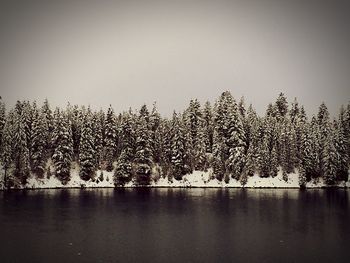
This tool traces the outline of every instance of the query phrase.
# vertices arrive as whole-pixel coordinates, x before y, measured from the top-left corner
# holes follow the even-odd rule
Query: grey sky
[[[56,1],[1,1],[0,14],[0,80],[1,94],[7,105],[13,105],[18,98],[41,101],[47,97],[52,105],[64,106],[69,101],[73,104],[90,104],[95,108],[106,107],[110,104],[118,111],[139,107],[143,103],[150,105],[156,100],[161,113],[168,115],[175,109],[183,110],[191,98],[197,98],[202,102],[208,99],[213,102],[223,90],[230,90],[237,99],[244,95],[248,103],[253,103],[259,113],[263,113],[267,104],[275,99],[280,91],[284,92],[290,101],[296,96],[310,113],[315,113],[320,103],[325,101],[331,112],[336,113],[341,104],[346,104],[350,99],[350,10],[345,1],[272,1],[254,0],[231,1],[218,0],[150,1]]]

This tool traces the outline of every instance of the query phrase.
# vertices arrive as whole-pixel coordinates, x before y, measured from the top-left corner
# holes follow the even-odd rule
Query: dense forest
[[[274,103],[268,104],[265,116],[258,116],[252,105],[246,106],[243,97],[238,102],[227,90],[211,105],[208,101],[203,105],[196,99],[191,100],[188,107],[181,113],[175,111],[171,118],[162,117],[157,110],[156,104],[149,110],[145,104],[137,111],[130,110],[116,114],[111,106],[106,111],[94,111],[89,107],[68,104],[66,108],[51,108],[47,100],[39,107],[36,102],[18,101],[12,109],[6,110],[5,103],[0,103],[0,135],[1,163],[4,174],[3,186],[7,188],[15,188],[25,184],[30,175],[39,178],[55,176],[65,185],[70,179],[71,166],[74,161],[80,165],[79,176],[86,181],[97,177],[96,169],[113,171],[115,186],[121,186],[133,179],[137,185],[148,185],[155,174],[170,180],[180,180],[183,176],[196,170],[205,171],[211,168],[213,178],[227,182],[232,178],[240,181],[243,186],[251,175],[257,174],[261,177],[273,177],[277,175],[278,169],[282,170],[284,180],[288,180],[288,173],[299,172],[299,183],[302,188],[311,179],[322,178],[327,184],[332,185],[340,181],[348,180],[350,145],[350,104],[341,107],[338,116],[332,120],[324,102],[320,105],[317,115],[308,118],[303,106],[299,104],[296,98],[290,104],[282,92]]]

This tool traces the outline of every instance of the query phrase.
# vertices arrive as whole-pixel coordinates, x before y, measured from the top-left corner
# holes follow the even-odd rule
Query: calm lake
[[[71,189],[69,190],[31,190],[0,192],[0,262],[7,262],[329,262],[350,262],[350,196],[348,190],[340,189],[302,191],[281,189],[140,189]]]

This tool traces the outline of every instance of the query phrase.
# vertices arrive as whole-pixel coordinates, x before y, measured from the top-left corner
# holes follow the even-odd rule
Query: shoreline
[[[299,175],[298,171],[287,175],[287,180],[284,180],[281,169],[275,177],[260,177],[258,173],[248,177],[246,184],[242,185],[240,181],[232,178],[227,182],[218,180],[212,176],[212,168],[205,172],[201,171],[193,171],[193,173],[184,175],[181,180],[171,179],[161,176],[151,176],[149,185],[140,185],[133,179],[122,186],[114,184],[114,173],[103,170],[99,170],[96,174],[103,173],[103,178],[96,177],[94,180],[83,181],[79,175],[79,169],[72,169],[70,181],[64,186],[59,179],[54,176],[49,177],[39,178],[34,174],[32,174],[25,185],[6,189],[0,184],[0,190],[4,191],[11,190],[29,190],[52,189],[81,189],[104,188],[122,189],[129,188],[188,188],[237,189],[324,189],[331,189],[329,188],[345,189],[350,188],[350,181],[342,181],[338,182],[333,185],[327,185],[322,178],[314,179],[308,182],[301,188],[299,184]]]

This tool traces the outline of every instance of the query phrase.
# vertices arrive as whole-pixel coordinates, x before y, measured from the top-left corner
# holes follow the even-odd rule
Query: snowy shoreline
[[[168,178],[163,178],[163,177],[156,179],[152,177],[150,185],[137,185],[135,181],[131,181],[123,186],[114,186],[113,172],[101,171],[100,169],[97,174],[103,173],[103,179],[98,177],[94,180],[85,181],[80,178],[78,169],[73,169],[71,173],[71,180],[64,186],[59,179],[54,176],[47,178],[40,179],[32,174],[27,183],[23,187],[17,188],[12,188],[9,190],[18,190],[29,189],[33,190],[42,189],[63,189],[108,188],[226,188],[271,189],[300,189],[299,182],[299,174],[297,173],[288,174],[288,181],[283,180],[282,172],[279,172],[276,177],[271,177],[263,178],[256,174],[248,178],[247,182],[244,186],[238,181],[231,178],[229,182],[219,181],[216,178],[212,179],[212,171],[210,168],[207,172],[197,171],[183,176],[182,180],[175,180],[169,181]],[[322,178],[317,181],[311,181],[306,183],[305,188],[309,189],[322,188],[350,188],[350,181],[344,181],[334,185],[326,185]],[[0,190],[4,190],[0,186]]]

